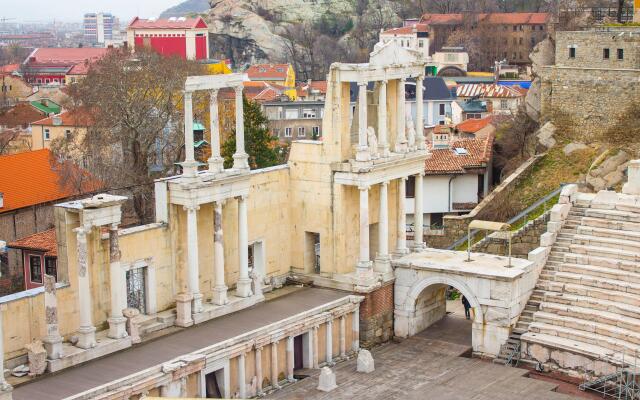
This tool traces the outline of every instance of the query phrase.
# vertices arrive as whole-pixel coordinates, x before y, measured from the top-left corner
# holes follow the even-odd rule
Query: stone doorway
[[[299,335],[294,338],[294,370],[300,370],[304,368],[304,361],[303,354],[304,350],[303,339],[303,335]]]
[[[141,314],[146,314],[146,277],[144,268],[137,268],[126,271],[127,308],[135,308],[139,310]]]
[[[205,375],[205,398],[223,398],[223,392],[219,383],[217,375],[223,371],[215,371]]]

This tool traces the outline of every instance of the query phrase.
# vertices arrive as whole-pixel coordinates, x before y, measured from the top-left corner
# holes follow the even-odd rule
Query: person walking
[[[464,307],[465,311],[465,316],[468,321],[470,318],[470,309],[471,307],[469,302],[464,295],[463,297],[462,295],[462,303]]]

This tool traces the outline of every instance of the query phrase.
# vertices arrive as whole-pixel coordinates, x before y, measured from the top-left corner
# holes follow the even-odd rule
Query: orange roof
[[[28,62],[47,63],[67,63],[74,64],[86,61],[96,61],[104,56],[109,50],[108,48],[100,48],[85,47],[81,48],[39,48],[33,51],[27,60]]]
[[[453,142],[449,148],[431,150],[431,157],[425,161],[425,174],[437,174],[454,173],[458,174],[465,173],[465,170],[475,168],[485,168],[492,156],[492,146],[495,135],[491,134],[484,138],[480,139],[476,138],[472,139],[460,139]],[[458,154],[453,150],[457,148],[465,149],[467,154]]]
[[[10,74],[18,70],[20,66],[20,64],[8,64],[6,65],[0,66],[0,74]]]
[[[478,14],[470,14],[469,18],[477,18],[477,20],[491,24],[502,25],[521,25],[534,24],[536,25],[549,23],[550,17],[550,13],[480,13]],[[463,14],[431,14],[427,13],[422,16],[420,22],[429,25],[457,25],[462,24],[465,18]]]
[[[488,125],[492,122],[492,118],[493,117],[489,116],[482,119],[469,119],[460,123],[456,127],[459,131],[467,133],[474,133],[482,129]]]
[[[60,176],[54,167],[61,165],[54,161],[51,151],[46,149],[0,156],[0,191],[3,195],[3,206],[0,210],[0,214],[6,212],[38,204],[60,200],[78,194],[75,190],[69,187],[62,187],[59,182]],[[86,193],[98,189],[98,185],[95,180],[85,183],[82,191]],[[83,170],[75,169],[78,171],[87,174]]]
[[[32,125],[53,126],[72,126],[76,127],[78,126],[85,127],[90,125],[91,118],[89,114],[84,111],[80,110],[73,111],[66,111],[54,116],[49,117],[33,122]],[[54,124],[53,118],[60,118],[60,124]]]
[[[291,66],[288,64],[257,64],[249,67],[246,72],[250,80],[286,80],[288,71]]]
[[[44,256],[57,257],[57,242],[55,229],[50,229],[45,231],[33,234],[16,240],[12,242],[8,243],[8,247],[22,249],[41,251],[45,252]]]
[[[418,24],[389,29],[383,32],[383,34],[391,34],[395,35],[402,34],[410,34],[414,33],[414,28],[416,32],[428,32],[428,28],[427,24],[419,23]]]

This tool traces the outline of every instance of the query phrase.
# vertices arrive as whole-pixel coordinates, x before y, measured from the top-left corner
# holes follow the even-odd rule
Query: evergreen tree
[[[258,169],[277,165],[283,163],[286,158],[286,149],[279,145],[277,137],[271,135],[268,129],[268,120],[262,112],[258,103],[248,100],[243,95],[244,119],[244,132],[245,150],[249,156],[249,164],[251,169]],[[233,155],[236,149],[236,138],[235,132],[222,144],[221,154],[224,159],[224,164],[225,168],[231,168],[233,164]]]

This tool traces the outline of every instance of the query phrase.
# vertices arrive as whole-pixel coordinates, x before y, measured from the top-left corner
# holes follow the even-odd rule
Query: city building
[[[273,135],[278,137],[281,142],[290,142],[293,140],[320,140],[322,136],[322,119],[324,115],[324,101],[278,101],[262,102],[262,108],[265,115],[269,120],[269,127]]]
[[[119,20],[110,13],[101,13],[85,13],[83,21],[83,32],[85,41],[89,44],[104,44],[117,38],[119,31]]]
[[[492,111],[491,108],[491,103],[475,98],[470,98],[462,100],[462,99],[457,100],[451,104],[452,114],[452,124],[458,124],[469,119],[483,119],[490,115]]]
[[[456,95],[455,90],[449,87],[443,78],[439,77],[426,77],[424,81],[423,106],[423,110],[425,129],[431,129],[438,125],[444,125],[452,116],[452,104],[456,99]],[[407,82],[407,98],[408,102],[411,106],[411,111],[412,119],[415,120],[416,116],[415,101],[416,99],[415,86],[414,82]]]
[[[292,100],[296,100],[296,91],[295,87],[296,77],[292,64],[255,64],[257,65],[252,65],[247,69],[246,74],[251,81],[259,81],[282,86],[288,88],[285,93]]]
[[[90,117],[81,110],[76,110],[72,111],[65,111],[31,123],[32,129],[32,150],[50,149],[52,141],[61,138],[68,138],[72,137],[81,138],[86,134],[86,130],[90,123]]]
[[[519,107],[523,105],[526,94],[526,90],[516,86],[509,86],[497,84],[463,84],[457,86],[456,93],[459,100],[477,99],[486,102],[490,112],[497,115],[512,115],[516,113]]]
[[[298,83],[296,88],[297,92],[297,100],[316,101],[325,101],[327,90],[327,81],[318,81],[308,80],[310,81]]]
[[[142,19],[136,16],[129,24],[127,28],[127,42],[132,49],[149,48],[165,56],[171,56],[175,55],[185,59],[194,60],[203,60],[209,58],[209,42],[208,27],[206,23],[201,17],[191,18],[182,17],[178,18],[173,17],[168,19]]]
[[[45,85],[60,86],[64,86],[67,80],[67,75],[76,65],[81,64],[89,65],[95,62],[104,56],[108,50],[107,48],[98,48],[84,47],[82,48],[38,48],[34,50],[21,65],[20,70],[25,81],[30,84],[36,86]]]
[[[427,24],[417,23],[412,25],[407,25],[400,27],[380,31],[379,40],[382,43],[387,43],[391,41],[395,41],[401,47],[409,48],[421,52],[426,60],[431,54],[429,51],[429,32]]]
[[[3,136],[1,153],[10,154],[31,150],[32,146],[32,123],[43,118],[44,113],[26,102],[20,102],[14,106],[0,112],[0,136]]]
[[[449,38],[455,31],[468,30],[464,34],[481,36],[481,47],[480,52],[485,59],[474,61],[486,69],[493,67],[495,61],[504,59],[510,64],[521,65],[530,63],[528,56],[535,45],[546,37],[552,29],[551,15],[547,13],[469,13],[467,14],[424,14],[421,18],[419,23],[427,26],[430,40],[430,50],[432,54],[439,51],[449,45]]]

